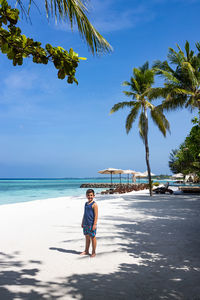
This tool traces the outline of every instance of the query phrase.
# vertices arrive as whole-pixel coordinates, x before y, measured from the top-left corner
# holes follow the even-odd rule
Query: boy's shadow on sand
[[[68,253],[73,254],[80,255],[81,252],[74,250],[69,250],[61,248],[51,247],[48,249],[53,250],[64,253]]]
[[[48,249],[53,250],[64,253],[68,253],[78,255],[82,258],[84,257],[88,257],[88,255],[84,256],[80,256],[81,252],[79,252],[75,250],[68,250],[61,248],[51,247]],[[122,251],[113,250],[115,251],[110,251],[102,252],[98,253],[97,257],[99,257],[108,254],[106,255],[116,253],[118,253]]]

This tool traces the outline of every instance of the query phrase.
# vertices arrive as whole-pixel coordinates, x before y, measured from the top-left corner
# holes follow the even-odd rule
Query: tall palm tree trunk
[[[145,145],[146,161],[148,175],[149,187],[149,191],[151,197],[152,195],[152,187],[151,172],[149,160],[149,154],[148,137],[148,119],[146,109],[144,109],[145,117],[145,134],[144,139]]]
[[[200,101],[199,99],[198,106],[198,124],[200,127]]]
[[[151,173],[149,161],[149,151],[148,140],[146,136],[145,140],[145,144],[146,158],[146,162],[148,174],[149,187],[149,191],[151,197],[152,195],[152,186]]]

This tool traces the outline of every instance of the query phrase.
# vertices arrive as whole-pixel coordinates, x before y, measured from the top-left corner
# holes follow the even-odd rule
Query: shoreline
[[[99,219],[97,233],[97,256],[94,258],[78,256],[84,248],[84,237],[82,233],[81,222],[85,200],[85,197],[78,196],[74,202],[71,197],[57,197],[46,200],[38,200],[10,205],[0,205],[1,248],[0,255],[1,260],[0,269],[0,298],[5,300],[16,299],[29,299],[33,300],[54,299],[64,300],[79,299],[105,299],[105,295],[110,299],[135,299],[139,300],[162,299],[198,299],[200,292],[199,282],[200,278],[200,244],[199,240],[200,230],[200,195],[156,195],[150,198],[146,190],[126,194],[110,195],[97,195],[96,200],[99,207]]]
[[[31,199],[24,201],[25,200],[14,202],[4,203],[0,203],[0,207],[3,206],[7,205],[22,204],[29,203],[37,201],[44,201],[60,199],[67,199],[71,200],[71,198],[74,199],[85,198],[85,193],[87,189],[88,188],[83,188],[85,189],[79,189],[81,190],[81,194],[79,193],[76,195],[70,195],[53,197],[41,198]],[[102,196],[100,192],[104,189],[102,188],[95,188],[95,195],[98,196]],[[128,194],[130,194],[129,192]],[[116,193],[115,195],[117,195]]]

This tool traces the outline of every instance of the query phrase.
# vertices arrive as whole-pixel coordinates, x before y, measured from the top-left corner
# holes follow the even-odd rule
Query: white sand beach
[[[200,195],[154,195],[151,199],[146,190],[123,195],[97,195],[96,200],[99,207],[99,216],[97,236],[97,256],[93,258],[78,255],[84,250],[84,237],[82,233],[81,223],[85,198],[81,197],[75,198],[71,197],[51,199],[0,206],[0,226],[1,234],[0,263],[0,300],[29,299],[33,300],[46,299],[86,299],[134,299],[138,300],[155,299],[200,299]]]

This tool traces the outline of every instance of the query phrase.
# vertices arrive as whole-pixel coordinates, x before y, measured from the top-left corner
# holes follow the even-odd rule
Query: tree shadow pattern
[[[121,241],[120,246],[122,251],[129,253],[133,260],[133,263],[124,263],[120,264],[117,271],[109,274],[101,274],[96,272],[87,274],[76,274],[64,278],[60,278],[57,282],[44,282],[37,279],[37,275],[43,262],[37,261],[22,262],[18,258],[18,253],[14,253],[10,255],[0,252],[0,300],[7,300],[20,299],[27,300],[60,299],[71,299],[90,300],[94,299],[141,300],[173,299],[182,300],[200,300],[200,197],[196,195],[192,196],[188,195],[173,195],[169,196],[165,195],[154,196],[152,199],[147,196],[136,196],[139,201],[134,201],[134,195],[126,196],[122,205],[126,210],[134,209],[146,215],[151,215],[151,218],[144,220],[134,220],[130,218],[116,217],[116,223],[117,235]],[[50,247],[49,251],[53,250],[67,254],[77,254],[76,250],[70,250]],[[29,291],[13,291],[9,286],[28,287]],[[102,254],[101,257],[102,263],[107,263],[107,257]],[[114,216],[107,216],[106,220],[115,220]],[[31,267],[34,263],[35,267]]]
[[[117,222],[118,234],[122,241],[121,246],[122,250],[129,253],[133,258],[133,264],[120,264],[118,271],[110,274],[101,274],[95,273],[91,274],[75,275],[68,277],[65,286],[71,288],[70,296],[75,299],[79,296],[80,300],[101,299],[117,299],[122,300],[126,299],[147,300],[166,299],[189,300],[200,300],[200,294],[200,197],[197,195],[164,195],[154,196],[152,199],[147,196],[135,196],[139,201],[134,201],[134,195],[127,196],[122,204],[128,211],[131,207],[147,215],[151,215],[151,219],[137,221],[123,217],[116,217]],[[107,216],[106,220],[114,220],[113,216]]]

